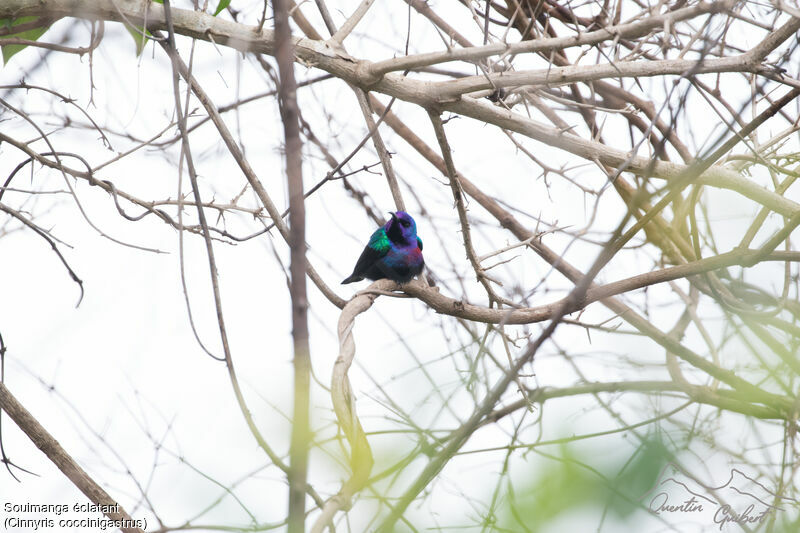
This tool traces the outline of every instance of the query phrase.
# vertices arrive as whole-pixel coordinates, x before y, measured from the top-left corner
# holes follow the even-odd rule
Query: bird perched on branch
[[[408,282],[422,271],[424,264],[422,253],[423,244],[416,232],[416,224],[412,217],[403,211],[390,213],[391,219],[373,233],[357,262],[352,274],[341,283],[345,284],[366,279],[375,280],[387,278],[400,283]]]

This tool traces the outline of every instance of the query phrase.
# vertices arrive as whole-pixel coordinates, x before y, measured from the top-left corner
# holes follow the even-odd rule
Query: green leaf
[[[649,434],[631,456],[626,453],[598,455],[586,452],[578,453],[572,448],[562,445],[559,455],[552,454],[551,460],[537,467],[536,472],[531,474],[528,481],[518,482],[516,488],[509,479],[507,494],[497,511],[497,519],[506,530],[517,531],[523,527],[538,532],[542,526],[555,524],[559,520],[579,510],[610,510],[619,520],[633,524],[638,519],[635,513],[640,507],[637,503],[646,492],[654,486],[665,464],[675,458],[666,445],[656,436]]]
[[[673,459],[672,454],[660,439],[652,435],[648,435],[636,452],[623,467],[621,473],[611,482],[620,493],[628,495],[628,499],[615,497],[611,503],[614,510],[621,516],[626,517],[632,514],[637,508],[634,502],[638,501],[644,493],[653,487],[666,464]]]
[[[134,40],[136,48],[136,53],[137,57],[140,56],[144,48],[148,41],[145,35],[150,36],[150,32],[146,30],[142,27],[132,27],[126,24],[125,27]]]
[[[223,10],[229,6],[231,0],[220,0],[220,1],[213,15],[215,17],[220,14]]]
[[[38,40],[49,28],[49,26],[44,26],[4,36],[0,38],[14,37],[34,41]],[[10,44],[1,46],[4,64],[7,64],[11,57],[29,45],[25,45]],[[11,28],[14,26],[38,20],[37,17],[30,16],[13,19],[0,19],[0,27],[5,28]]]

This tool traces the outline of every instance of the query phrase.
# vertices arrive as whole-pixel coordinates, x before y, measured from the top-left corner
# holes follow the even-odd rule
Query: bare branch
[[[135,520],[96,482],[82,469],[62,447],[16,399],[2,382],[0,385],[0,406],[37,447],[60,469],[68,479],[96,505],[110,519],[125,533],[144,533],[143,520]]]

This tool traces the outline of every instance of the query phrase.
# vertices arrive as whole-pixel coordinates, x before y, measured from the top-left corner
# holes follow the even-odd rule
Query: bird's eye
[[[402,226],[407,228],[408,227],[410,226],[410,222],[406,221],[407,220],[402,220],[401,222]]]

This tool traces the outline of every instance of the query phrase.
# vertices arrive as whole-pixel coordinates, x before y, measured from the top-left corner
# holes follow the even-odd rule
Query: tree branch
[[[69,480],[95,504],[103,507],[103,512],[108,518],[117,522],[117,526],[125,533],[144,533],[143,528],[138,526],[142,521],[133,519],[107,492],[86,473],[38,421],[20,404],[3,383],[0,383],[0,406],[28,437]]]

